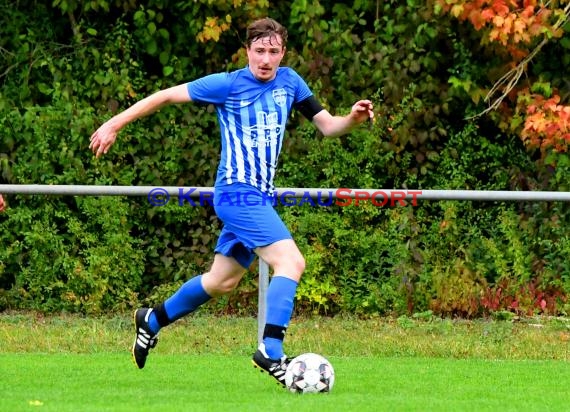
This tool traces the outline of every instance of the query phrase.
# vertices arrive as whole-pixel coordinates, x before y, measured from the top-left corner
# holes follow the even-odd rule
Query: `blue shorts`
[[[272,244],[278,241],[292,238],[291,234],[275,210],[272,199],[254,187],[240,183],[215,187],[214,198],[214,206],[217,216],[224,223],[214,252],[225,256],[235,258],[241,266],[248,269],[255,257],[254,249]]]

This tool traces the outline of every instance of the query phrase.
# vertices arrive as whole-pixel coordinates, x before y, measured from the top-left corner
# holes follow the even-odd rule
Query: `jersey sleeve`
[[[194,101],[200,103],[222,104],[227,98],[232,80],[229,73],[217,73],[215,74],[211,74],[187,83],[187,87],[190,98]]]
[[[293,76],[297,84],[295,96],[294,100],[294,104],[301,102],[314,95],[313,94],[309,87],[302,77],[292,69]]]

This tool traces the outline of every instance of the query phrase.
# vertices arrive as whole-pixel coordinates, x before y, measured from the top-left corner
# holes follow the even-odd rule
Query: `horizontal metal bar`
[[[367,197],[379,199],[456,200],[487,201],[570,201],[570,192],[544,191],[498,191],[476,190],[418,190],[396,189],[360,189],[338,188],[277,188],[274,195],[302,198],[307,197],[314,199],[326,199],[331,197],[337,199],[359,198],[363,200]],[[172,196],[184,195],[185,197],[198,198],[202,194],[210,194],[214,191],[213,187],[142,186],[75,185],[8,184],[7,184],[1,184],[0,193],[7,194],[51,195],[94,196],[148,196],[152,194],[168,194]]]

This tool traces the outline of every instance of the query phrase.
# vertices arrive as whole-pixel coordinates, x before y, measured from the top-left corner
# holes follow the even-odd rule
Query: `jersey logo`
[[[243,141],[246,146],[254,148],[261,147],[273,147],[278,146],[279,138],[283,130],[278,121],[278,113],[276,112],[267,113],[263,111],[258,111],[256,114],[256,124],[249,127],[243,127]]]
[[[278,106],[282,107],[286,104],[287,98],[287,94],[285,90],[286,89],[281,88],[280,89],[276,89],[272,91],[272,95],[275,102]]]

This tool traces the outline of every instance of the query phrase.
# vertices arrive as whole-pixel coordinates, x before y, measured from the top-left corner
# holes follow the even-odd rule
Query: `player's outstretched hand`
[[[361,123],[367,120],[373,121],[374,117],[373,106],[372,102],[369,100],[360,100],[355,103],[352,107],[351,112],[351,116],[356,123]]]
[[[96,130],[92,135],[90,139],[90,143],[89,148],[95,154],[98,159],[102,154],[106,154],[115,141],[117,136],[117,132],[110,121],[107,121]]]

